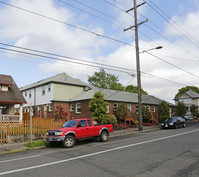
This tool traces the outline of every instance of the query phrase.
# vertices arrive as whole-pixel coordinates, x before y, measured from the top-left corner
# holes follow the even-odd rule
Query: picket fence
[[[59,121],[57,122],[50,118],[44,118],[46,119],[40,118],[33,118],[32,120],[32,124],[30,120],[25,120],[21,122],[17,121],[0,121],[0,143],[3,143],[8,141],[8,136],[15,136],[26,135],[30,135],[32,130],[32,134],[34,135],[37,135],[46,134],[47,131],[52,129],[61,128],[65,121]]]

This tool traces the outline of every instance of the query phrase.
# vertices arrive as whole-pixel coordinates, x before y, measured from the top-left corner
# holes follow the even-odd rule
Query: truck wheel
[[[75,137],[70,135],[67,135],[65,138],[64,142],[63,140],[63,146],[67,148],[71,148],[75,145],[76,141]]]
[[[102,131],[101,135],[100,136],[100,141],[105,142],[108,140],[108,132],[106,131]]]

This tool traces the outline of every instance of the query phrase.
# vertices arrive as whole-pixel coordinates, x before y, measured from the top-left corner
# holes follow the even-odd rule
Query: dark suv
[[[161,127],[163,128],[161,129],[168,128],[173,128],[186,127],[186,122],[184,118],[180,117],[172,117],[168,119],[163,123],[162,123]]]

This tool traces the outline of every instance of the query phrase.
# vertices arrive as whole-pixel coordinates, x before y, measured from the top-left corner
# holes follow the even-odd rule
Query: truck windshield
[[[77,125],[77,120],[69,120],[71,121],[67,121],[63,126],[64,128],[67,127],[75,127],[76,123]]]

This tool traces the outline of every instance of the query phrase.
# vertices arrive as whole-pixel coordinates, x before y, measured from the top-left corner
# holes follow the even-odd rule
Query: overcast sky
[[[126,86],[132,84],[137,86],[137,79],[131,75],[136,72],[136,63],[134,30],[123,31],[124,29],[134,25],[134,20],[133,11],[128,14],[124,12],[133,6],[133,0],[27,0],[0,0],[0,64],[0,73],[12,76],[19,87],[21,87],[62,72],[86,82],[89,74],[90,77],[95,71],[99,71],[99,68],[87,66],[94,63],[83,63],[87,65],[80,65],[76,63],[64,62],[56,59],[66,60],[70,59],[54,56],[51,59],[22,53],[8,51],[11,50],[23,50],[3,45],[8,44],[74,58],[91,62],[96,62],[108,65],[126,68],[125,72],[114,71],[106,69],[106,72],[113,74],[119,77],[121,83]],[[149,21],[139,26],[139,36],[140,58],[142,77],[141,75],[142,88],[150,94],[167,101],[172,102],[175,95],[179,89],[188,85],[193,85],[198,87],[199,73],[199,0],[147,0],[146,4],[138,8],[138,14],[139,22],[147,20]],[[159,50],[153,50],[144,53],[142,52],[156,47],[161,45],[163,48]],[[137,0],[137,5],[144,1]],[[30,53],[39,54],[32,51],[25,51]],[[70,60],[73,62],[81,62],[76,60]],[[39,53],[48,57],[49,55]]]

